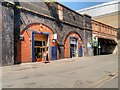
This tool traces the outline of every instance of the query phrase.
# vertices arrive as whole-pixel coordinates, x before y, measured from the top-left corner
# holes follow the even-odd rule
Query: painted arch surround
[[[25,28],[23,28],[25,29],[21,31],[20,34],[24,36],[24,40],[21,41],[21,40],[18,41],[17,46],[17,53],[18,51],[17,56],[17,61],[20,62],[32,62],[33,61],[32,44],[33,40],[32,42],[32,36],[33,32],[38,33],[42,33],[40,34],[44,33],[42,34],[47,33],[49,34],[49,45],[52,46],[56,46],[54,45],[56,44],[52,43],[52,39],[54,32],[51,30],[53,29],[51,29],[47,26],[43,24],[37,23],[33,23],[29,25]]]
[[[77,39],[77,49],[78,55],[76,57],[80,56],[79,55],[79,48],[82,47],[82,40],[80,36],[77,32],[70,32],[67,36],[64,43],[64,58],[70,58],[70,38],[72,37]]]

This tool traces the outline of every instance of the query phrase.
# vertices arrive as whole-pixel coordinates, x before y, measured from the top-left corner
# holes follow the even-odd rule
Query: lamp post
[[[99,56],[100,54],[100,49],[101,47],[99,42],[98,50],[99,48],[98,52],[99,50]]]

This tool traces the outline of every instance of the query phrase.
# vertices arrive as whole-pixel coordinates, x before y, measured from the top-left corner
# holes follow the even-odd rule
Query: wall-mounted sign
[[[98,37],[96,36],[94,36],[92,40],[93,47],[98,47]]]
[[[77,44],[77,39],[73,38],[70,39],[70,44]]]
[[[19,39],[22,41],[24,41],[24,36],[22,35],[21,34]]]
[[[53,39],[57,39],[57,34],[54,34],[53,37]]]
[[[89,48],[91,48],[91,43],[89,41],[87,44],[88,49]]]

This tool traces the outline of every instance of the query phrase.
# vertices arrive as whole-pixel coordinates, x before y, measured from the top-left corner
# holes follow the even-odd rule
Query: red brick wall
[[[77,38],[78,38],[78,48],[83,45],[79,43],[82,42],[81,38],[80,37],[77,33],[73,32],[74,33],[70,33],[67,37],[64,44],[64,57],[66,58],[70,58],[70,45],[69,41],[70,43],[69,38],[70,36],[74,37],[73,36]]]
[[[28,30],[34,30],[38,32],[46,32],[50,33],[49,40],[50,40],[49,43],[50,41],[50,46],[54,46],[57,44],[54,45],[52,42],[53,33],[51,29],[46,26],[41,24],[42,25],[38,24],[32,24],[30,25],[29,25],[28,29],[21,32],[21,35],[24,35],[24,41],[19,41],[18,44],[17,52],[18,50],[17,59],[19,62],[21,59],[21,62],[31,62],[32,60],[32,40],[31,42],[32,38],[31,36],[33,35],[31,35],[32,33],[33,32]]]
[[[23,33],[24,37],[24,41],[21,41],[21,61],[23,62],[27,62],[32,60],[31,57],[32,59],[31,54],[31,41],[30,40],[31,36],[31,32],[27,31],[26,31]]]
[[[110,26],[94,20],[92,20],[92,28],[93,32],[92,33],[97,35],[99,37],[109,39],[116,39],[117,37],[117,30],[113,27]]]

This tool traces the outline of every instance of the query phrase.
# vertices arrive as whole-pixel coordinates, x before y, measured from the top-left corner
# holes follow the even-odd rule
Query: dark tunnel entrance
[[[113,54],[115,52],[117,44],[115,41],[115,40],[106,39],[102,38],[98,38],[98,46],[97,47],[93,47],[94,51],[94,55],[102,55]]]

